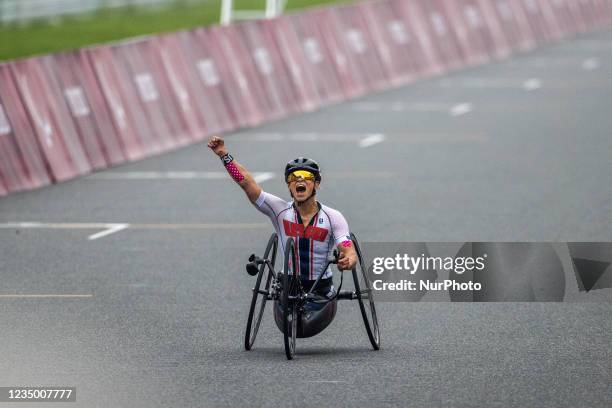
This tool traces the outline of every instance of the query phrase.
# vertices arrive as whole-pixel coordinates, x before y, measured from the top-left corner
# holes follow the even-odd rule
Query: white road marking
[[[600,67],[600,63],[598,58],[588,58],[582,62],[582,68],[587,71],[592,71],[597,69]]]
[[[525,81],[523,85],[523,89],[527,91],[532,91],[541,88],[541,81],[537,78],[532,78],[526,81]]]
[[[346,105],[349,110],[365,112],[379,112],[383,111],[390,112],[403,112],[407,111],[426,112],[443,112],[449,109],[449,103],[430,102],[412,103],[408,103],[401,101],[391,101],[387,102],[359,102]]]
[[[125,229],[129,227],[129,224],[108,224],[106,225],[107,229],[103,231],[101,231],[88,237],[88,240],[94,240],[107,236]]]
[[[457,80],[445,79],[438,82],[436,85],[443,87],[458,87],[481,88],[516,88],[520,87],[520,80],[509,78],[464,78]]]
[[[451,116],[455,117],[463,115],[468,113],[472,111],[473,109],[472,104],[468,103],[461,103],[455,105],[451,108],[449,112]]]
[[[333,380],[308,380],[305,382],[314,383],[348,383],[347,381]]]
[[[359,141],[358,145],[362,148],[368,147],[373,145],[379,143],[383,142],[386,138],[385,135],[381,134],[372,134]]]
[[[221,171],[200,172],[192,171],[169,171],[165,172],[149,171],[135,171],[131,172],[105,171],[106,172],[95,173],[86,177],[86,179],[101,180],[192,180],[207,179],[211,180],[218,179],[226,179],[229,177],[227,172]],[[274,173],[266,172],[253,172],[254,178],[259,178],[261,183],[274,177]]]
[[[121,224],[122,225],[128,225],[130,229],[211,229],[231,229],[254,228],[261,228],[268,227],[269,223],[199,223],[177,224],[131,224]],[[0,229],[66,229],[71,230],[108,228],[109,225],[120,225],[106,223],[60,223],[18,222],[0,223]]]
[[[275,174],[271,172],[265,172],[263,173],[258,173],[254,174],[253,178],[257,183],[261,183],[268,180],[273,179],[275,176]]]
[[[92,298],[94,294],[0,294],[0,298]]]

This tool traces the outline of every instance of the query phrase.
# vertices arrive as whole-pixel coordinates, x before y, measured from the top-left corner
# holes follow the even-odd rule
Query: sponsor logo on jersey
[[[311,239],[323,242],[326,238],[328,233],[328,229],[312,226],[308,226],[304,227],[304,225],[292,222],[288,220],[283,220],[284,231],[287,236],[298,237]]]

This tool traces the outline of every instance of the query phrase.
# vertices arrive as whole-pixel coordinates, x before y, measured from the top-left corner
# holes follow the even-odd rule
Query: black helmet
[[[304,170],[309,171],[315,175],[315,181],[321,181],[321,178],[319,166],[315,161],[304,157],[299,157],[287,163],[285,170],[285,181],[292,172],[299,170]]]

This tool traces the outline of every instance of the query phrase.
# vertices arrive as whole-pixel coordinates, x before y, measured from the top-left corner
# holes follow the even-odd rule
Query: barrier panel
[[[9,63],[16,85],[33,128],[50,169],[53,180],[60,181],[66,180],[79,175],[87,174],[92,169],[69,114],[60,89],[54,78],[44,73],[39,57]]]
[[[98,85],[97,79],[85,54],[79,50],[71,53],[56,54],[52,56],[56,68],[55,73],[59,79],[73,119],[81,137],[87,139],[95,139],[100,146],[107,165],[111,166],[124,162],[126,158],[122,144],[112,123],[111,116]]]
[[[323,36],[316,23],[316,16],[311,12],[306,13],[298,13],[279,18],[279,22],[286,18],[287,22],[286,25],[294,31],[297,37],[306,62],[305,66],[311,77],[319,98],[322,104],[327,104],[337,102],[345,98],[343,84],[340,75],[336,69],[336,65],[334,61],[335,56],[331,52]]]
[[[198,102],[200,113],[210,134],[248,125],[248,117],[242,112],[240,104],[232,106],[231,92],[227,91],[232,88],[232,77],[225,77],[226,71],[218,68],[224,64],[224,60],[216,58],[206,45],[208,37],[204,29],[184,31],[169,35],[165,37],[165,42],[172,41],[167,45],[171,47],[175,45],[177,50],[184,56],[186,73],[190,74],[189,82],[193,92],[193,96]]]
[[[89,161],[93,169],[101,169],[106,168],[108,164],[99,140],[97,133],[96,125],[91,114],[92,110],[81,85],[74,77],[70,64],[67,66],[61,65],[56,62],[60,57],[46,56],[41,58],[41,63],[46,72],[48,78],[52,78],[58,81],[58,85],[62,96],[69,109],[70,116],[72,120],[74,127],[78,134]]]
[[[437,50],[446,69],[457,69],[465,65],[465,59],[462,54],[460,45],[451,25],[443,0],[419,0],[432,35],[433,39],[432,44]]]
[[[372,38],[364,17],[361,12],[362,8],[357,5],[343,5],[329,9],[331,10],[330,16],[335,26],[337,32],[344,44],[344,48],[349,60],[349,64],[354,64],[358,69],[367,90],[380,90],[389,86],[389,82],[387,78],[374,42]]]
[[[522,6],[527,19],[536,38],[539,43],[543,43],[555,40],[550,26],[548,27],[538,0],[521,0],[521,2],[516,4]]]
[[[523,14],[516,15],[514,9],[510,4],[510,0],[483,0],[483,2],[491,2],[494,10],[498,17],[498,20],[511,49],[515,50],[526,51],[533,49],[536,44],[528,24]]]
[[[407,26],[411,31],[418,43],[420,52],[412,56],[422,68],[420,73],[427,76],[440,74],[446,71],[446,67],[440,54],[437,48],[435,35],[430,28],[427,22],[427,17],[425,11],[417,1],[394,0],[390,0],[391,7],[403,21],[405,21]]]
[[[157,153],[161,150],[157,143],[151,141],[151,132],[144,120],[144,114],[141,110],[132,81],[128,74],[120,70],[116,63],[115,58],[110,48],[105,46],[85,50],[99,84],[106,103],[110,111],[114,126],[123,145],[126,156],[129,160],[137,160],[149,155]],[[139,115],[134,119],[134,112]],[[136,123],[139,117],[141,123]]]
[[[400,85],[413,81],[418,75],[419,69],[413,56],[421,50],[415,50],[416,42],[413,35],[409,32],[405,22],[397,15],[391,7],[391,3],[386,1],[369,2],[357,3],[364,17],[387,77],[393,85]]]
[[[353,98],[365,94],[366,90],[367,79],[361,69],[351,57],[348,50],[338,23],[331,9],[316,9],[306,13],[311,16],[311,21],[315,23],[320,31],[332,57],[332,60],[346,98]]]
[[[595,9],[591,0],[578,0],[578,5],[579,11],[585,24],[586,30],[591,29],[596,26],[597,17],[595,14]]]
[[[255,68],[256,80],[262,87],[261,97],[267,99],[270,110],[269,115],[274,118],[286,116],[291,113],[300,112],[299,104],[291,82],[290,75],[282,61],[280,54],[272,36],[263,27],[268,23],[263,21],[251,21],[235,25],[248,51],[249,64]]]
[[[569,6],[569,0],[551,0],[549,6],[556,19],[563,37],[573,36],[576,33],[580,31],[580,23],[577,18],[573,18],[572,12]],[[542,1],[546,3],[546,0]]]
[[[22,104],[18,91],[15,86],[8,64],[0,64],[0,174],[3,180],[6,191],[11,192],[40,187],[51,183],[46,164],[30,123],[28,116]]]
[[[225,61],[218,65],[226,79],[231,78],[226,88],[230,101],[230,106],[235,106],[237,111],[241,112],[241,116],[247,118],[246,124],[252,126],[257,125],[265,121],[276,117],[266,99],[248,55],[248,50],[243,43],[235,26],[212,27],[208,30],[197,30],[197,32],[207,45],[218,60]]]
[[[466,61],[470,65],[475,65],[487,63],[494,54],[494,47],[487,28],[484,22],[484,17],[476,0],[456,0],[444,3],[451,26],[456,35]]]
[[[298,104],[299,111],[310,111],[322,105],[322,100],[319,96],[315,82],[309,66],[309,62],[303,51],[301,43],[288,18],[282,16],[274,19],[269,20],[267,24],[263,26],[274,39],[277,45],[280,56],[288,70]]]
[[[551,3],[551,0],[538,0],[538,2],[541,12],[543,18],[546,24],[546,26],[553,41],[557,41],[563,39],[569,34],[565,28],[563,22],[555,12]]]
[[[512,52],[511,46],[505,32],[499,15],[495,9],[495,2],[491,0],[477,0],[483,15],[485,23],[490,33],[491,39],[494,45],[493,55],[495,58],[502,59],[508,57]]]
[[[207,133],[204,122],[200,116],[195,100],[192,96],[190,90],[191,84],[187,82],[188,76],[183,65],[183,59],[179,48],[169,47],[163,43],[162,37],[151,37],[147,52],[149,60],[154,61],[157,65],[155,70],[160,77],[161,81],[162,104],[170,117],[175,119],[173,128],[178,127],[185,136],[185,140],[178,139],[179,145],[203,139]]]
[[[4,184],[4,182],[2,178],[2,176],[0,173],[0,197],[7,195],[8,191]]]
[[[595,16],[595,20],[598,27],[604,27],[608,26],[609,22],[609,16],[607,6],[608,6],[607,1],[609,0],[591,0],[594,11]]]
[[[155,46],[156,57],[161,61],[170,85],[176,105],[194,140],[200,140],[207,135],[219,133],[234,128],[233,120],[230,113],[225,105],[225,101],[217,83],[208,88],[200,76],[196,64],[189,56],[183,43],[189,41],[189,33],[183,32],[172,34],[168,34],[155,38],[156,48]]]
[[[122,68],[136,89],[137,99],[140,109],[133,112],[137,122],[143,122],[138,125],[149,130],[151,138],[160,152],[166,151],[187,143],[190,139],[185,130],[179,124],[176,112],[173,106],[169,106],[170,99],[161,74],[159,64],[150,57],[148,50],[150,42],[145,39],[113,46],[112,50],[118,65]]]
[[[535,45],[538,45],[546,41],[546,37],[542,30],[538,27],[534,30],[532,23],[533,17],[533,12],[528,12],[524,2],[524,0],[516,0],[512,1],[508,0],[507,3],[512,9],[512,13],[513,13],[520,30],[523,34],[529,36],[533,40]],[[531,4],[535,4],[535,0],[530,0]]]

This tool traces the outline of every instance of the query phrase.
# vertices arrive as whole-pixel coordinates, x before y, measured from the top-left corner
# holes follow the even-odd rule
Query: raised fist
[[[208,147],[216,154],[220,157],[225,155],[226,153],[227,155],[227,150],[224,144],[224,140],[219,136],[213,136],[209,141],[208,143]]]

